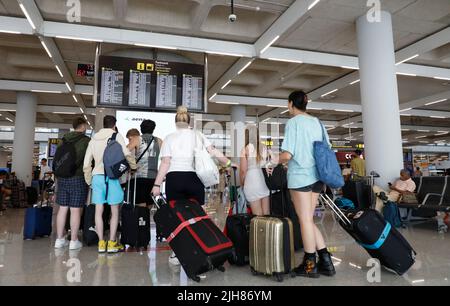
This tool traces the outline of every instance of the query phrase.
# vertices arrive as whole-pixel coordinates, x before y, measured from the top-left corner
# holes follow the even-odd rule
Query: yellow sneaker
[[[124,250],[124,246],[120,244],[120,243],[116,241],[110,241],[112,240],[108,241],[107,250],[108,253],[116,253],[120,252]]]
[[[98,252],[101,253],[105,253],[107,248],[107,244],[105,240],[101,240],[100,242],[99,240],[98,247]]]

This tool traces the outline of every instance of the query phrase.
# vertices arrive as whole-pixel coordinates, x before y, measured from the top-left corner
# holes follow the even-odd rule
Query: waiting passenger
[[[105,176],[103,160],[103,156],[108,142],[116,133],[116,140],[122,147],[123,152],[132,170],[136,168],[135,160],[126,146],[124,139],[120,134],[116,132],[116,118],[108,115],[103,118],[103,127],[92,139],[89,143],[84,161],[84,172],[86,183],[92,187],[92,203],[96,205],[95,221],[96,229],[99,238],[98,251],[102,253],[106,252],[111,253],[115,253],[123,250],[125,248],[116,240],[119,218],[119,205],[124,201],[124,193],[121,187],[118,179],[111,179]],[[111,206],[110,237],[108,243],[104,240],[103,205],[106,203]],[[95,166],[92,170],[92,161],[95,160]]]
[[[63,144],[72,144],[75,150],[75,162],[76,168],[73,173],[69,173],[70,177],[57,177],[57,185],[56,202],[60,207],[56,218],[57,238],[55,244],[56,249],[62,248],[68,245],[70,250],[80,249],[83,245],[78,239],[78,233],[80,226],[82,210],[86,203],[88,195],[89,187],[85,181],[83,171],[83,164],[85,155],[90,139],[89,137],[85,135],[88,125],[87,121],[83,117],[79,117],[73,120],[74,131],[66,134],[62,139],[62,144],[57,148],[60,149]],[[71,233],[70,246],[64,234],[65,227],[68,211],[70,208],[70,223]],[[70,162],[66,160],[61,162]],[[54,163],[58,162],[56,159]]]
[[[330,254],[327,249],[324,239],[320,231],[313,221],[313,217],[320,193],[324,190],[324,184],[320,181],[316,168],[313,145],[315,141],[322,141],[324,134],[329,143],[328,135],[318,119],[307,114],[306,110],[308,102],[308,96],[302,91],[295,91],[289,97],[288,107],[290,114],[294,116],[287,122],[285,130],[285,138],[282,145],[282,152],[278,161],[283,164],[288,163],[288,186],[301,226],[301,232],[305,253],[303,261],[295,270],[297,275],[312,278],[317,278],[321,275],[332,276],[336,273]],[[319,258],[317,263],[316,252],[317,251]]]
[[[162,140],[159,138],[152,135],[156,127],[156,123],[151,120],[144,120],[140,125],[142,136],[139,135],[139,131],[135,130],[136,131],[131,130],[126,134],[129,141],[128,149],[135,150],[135,155],[138,166],[136,173],[137,180],[136,183],[136,197],[135,204],[143,206],[152,204],[151,193],[151,189],[153,188],[158,170],[158,164],[160,152],[162,145]],[[134,187],[134,181],[132,181],[130,187],[132,191]]]
[[[352,161],[351,162],[351,166],[353,173],[354,174],[358,176],[362,177],[366,176],[365,161],[365,160],[361,158],[362,152],[361,150],[355,150]]]
[[[240,182],[243,187],[244,194],[246,199],[250,204],[253,214],[259,216],[270,215],[270,203],[269,199],[270,191],[267,187],[262,169],[265,165],[265,161],[267,160],[267,148],[260,142],[259,131],[257,127],[253,126],[245,130],[245,147],[241,150],[240,167]]]
[[[228,167],[232,167],[232,162],[213,146],[205,136],[199,132],[195,131],[189,127],[191,119],[186,107],[178,107],[175,119],[177,130],[165,138],[162,146],[160,155],[162,159],[152,192],[153,196],[159,196],[161,192],[160,189],[165,178],[166,180],[165,188],[167,201],[188,199],[192,198],[202,205],[205,203],[205,188],[203,184],[196,174],[194,167],[194,149],[199,146],[198,141],[202,141],[210,154],[216,158],[219,162]],[[169,263],[179,266],[179,262],[174,252],[169,258]]]
[[[416,186],[414,182],[411,178],[408,170],[404,169],[400,171],[400,178],[393,184],[389,184],[390,191],[388,193],[378,186],[373,186],[373,191],[377,196],[375,209],[381,213],[384,205],[384,202],[389,201],[394,202],[398,202],[403,194],[410,193],[414,193]]]

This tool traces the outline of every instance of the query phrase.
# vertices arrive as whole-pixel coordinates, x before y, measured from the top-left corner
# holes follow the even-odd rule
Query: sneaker
[[[112,240],[108,241],[107,250],[108,253],[116,253],[120,252],[124,250],[124,246],[120,244],[120,243],[116,241],[110,241]]]
[[[69,246],[69,250],[76,250],[81,249],[83,245],[82,244],[79,240],[73,241],[71,239]]]
[[[98,252],[101,253],[105,253],[107,248],[107,245],[105,240],[101,240],[100,242],[99,240],[98,247]]]
[[[174,254],[176,253],[172,253],[168,260],[171,265],[178,266],[180,265],[180,263],[176,255]]]
[[[67,247],[69,245],[69,241],[64,238],[60,239],[56,239],[55,244],[55,249],[59,249]]]
[[[322,275],[331,277],[335,275],[336,273],[334,265],[332,260],[331,255],[328,251],[327,253],[319,254],[319,259],[317,264],[318,268],[318,273]]]

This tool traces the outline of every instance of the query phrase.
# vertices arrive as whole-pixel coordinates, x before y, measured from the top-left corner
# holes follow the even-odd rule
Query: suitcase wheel
[[[224,266],[220,266],[216,268],[218,269],[217,270],[221,272],[225,272],[225,270]]]
[[[251,269],[251,273],[255,276],[259,274],[252,266]]]
[[[194,276],[190,278],[192,279],[192,280],[198,283],[200,283],[201,279],[199,276]]]
[[[276,277],[277,282],[283,282],[284,278],[282,274],[277,274],[279,273],[275,274],[274,273],[275,279]]]

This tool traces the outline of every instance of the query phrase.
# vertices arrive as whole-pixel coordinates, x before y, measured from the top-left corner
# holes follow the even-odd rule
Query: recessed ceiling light
[[[70,93],[72,91],[72,89],[68,83],[66,82],[65,84],[66,86],[69,90]]]
[[[242,57],[245,55],[235,53],[231,53],[218,51],[206,51],[207,54],[221,55],[228,56],[238,57]]]
[[[328,95],[338,91],[338,89],[335,89],[322,95],[320,96],[323,97],[324,97]]]
[[[254,60],[250,60],[240,71],[239,69],[238,75],[240,75],[244,70],[250,66],[253,61]]]
[[[218,95],[217,94],[217,93],[214,94],[208,99],[211,100]]]
[[[36,29],[36,27],[28,12],[22,3],[19,4],[19,5],[22,11],[26,17],[31,26],[35,31]]]
[[[77,37],[69,36],[56,36],[54,37],[62,39],[77,40],[81,41],[98,42],[102,42],[104,41],[100,39],[88,38]]]
[[[4,30],[0,29],[0,33],[13,34],[22,34],[21,32],[15,31]]]
[[[285,59],[277,58],[267,58],[268,60],[275,61],[287,62],[301,64],[304,62],[300,60]]]
[[[158,45],[154,45],[144,44],[136,43],[133,45],[140,47],[153,48],[164,49],[173,50],[177,50],[177,48],[175,47],[166,46]]]
[[[399,75],[407,76],[416,77],[417,75],[416,74],[406,73],[397,72],[396,74]]]
[[[320,3],[320,0],[316,0],[308,6],[308,10],[311,10],[319,1]]]
[[[234,102],[219,101],[215,101],[215,103],[220,104],[226,104],[233,105],[237,105],[240,103]]]
[[[359,70],[359,68],[358,67],[348,66],[341,66],[341,68],[353,70]]]
[[[360,79],[359,79],[357,80],[356,80],[350,83],[350,85],[353,85],[360,82]]]
[[[230,80],[226,82],[221,88],[222,90],[228,86],[232,81],[233,80]]]
[[[49,93],[56,94],[60,94],[63,92],[59,91],[43,90],[31,90],[31,92],[40,93]]]
[[[278,40],[280,36],[278,34],[270,43],[266,45],[267,46],[263,48],[260,52],[262,54],[273,44]]]
[[[333,111],[340,112],[355,112],[352,110],[340,109],[336,109]]]
[[[395,64],[398,65],[399,65],[403,63],[413,59],[419,56],[419,54],[415,54],[417,55],[414,55],[397,63]]]
[[[443,102],[447,100],[448,99],[441,99],[439,100],[425,104],[426,106],[435,104]]]
[[[450,81],[450,78],[440,77],[433,77],[434,79],[441,80]]]
[[[64,77],[58,65],[55,65],[56,68],[58,72],[62,79]]]

